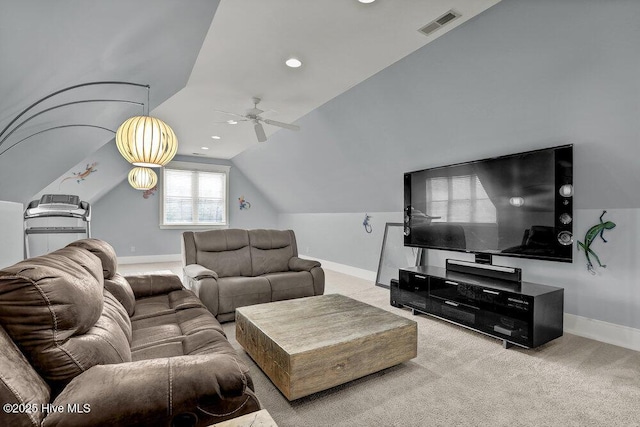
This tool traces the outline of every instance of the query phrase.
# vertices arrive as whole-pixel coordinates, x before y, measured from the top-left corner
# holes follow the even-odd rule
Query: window
[[[172,162],[163,169],[160,228],[190,228],[201,226],[208,228],[223,227],[228,227],[228,184],[229,166],[223,166],[206,164],[179,162]]]
[[[496,207],[490,199],[477,175],[467,175],[465,176],[439,177],[428,179],[426,188],[427,192],[427,211],[430,216],[440,217],[432,221],[434,222],[485,223],[496,223],[497,217]]]

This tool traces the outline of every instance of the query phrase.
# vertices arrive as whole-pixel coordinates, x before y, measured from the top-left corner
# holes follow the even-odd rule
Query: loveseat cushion
[[[113,247],[105,241],[93,238],[88,238],[75,241],[69,244],[70,247],[80,247],[85,249],[97,256],[100,260],[102,265],[103,275],[105,279],[110,279],[117,273],[117,256]]]
[[[219,296],[219,304],[218,313],[233,313],[237,307],[265,303],[271,301],[271,287],[267,278],[263,277],[224,277],[217,280]]]
[[[306,297],[315,295],[312,274],[306,271],[301,272],[268,273],[263,276],[268,279],[271,287],[271,301],[276,301],[283,300]]]
[[[284,272],[289,270],[289,261],[292,257],[297,256],[297,248],[294,233],[290,230],[272,230],[259,229],[248,231],[251,248],[251,257],[252,275],[257,276],[268,273],[279,272]]]
[[[195,263],[213,271],[220,277],[241,276],[251,276],[251,255],[249,245],[249,237],[246,230],[234,229],[227,230],[215,230],[193,233],[193,238],[196,249],[196,261]]]
[[[130,326],[128,315],[122,306],[103,286],[103,273],[100,259],[87,250],[79,247],[67,247],[46,255],[26,260],[0,271],[0,322],[43,378],[48,381],[59,383],[67,382],[82,372],[97,364],[117,363],[131,360],[127,330]]]

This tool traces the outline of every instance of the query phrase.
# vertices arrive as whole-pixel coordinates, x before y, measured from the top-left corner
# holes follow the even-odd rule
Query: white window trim
[[[200,230],[223,229],[229,228],[229,207],[230,203],[229,196],[229,178],[231,166],[211,164],[173,161],[168,164],[165,168],[162,168],[162,175],[161,196],[159,199],[160,210],[159,225],[159,229],[177,229]],[[226,223],[217,225],[207,224],[200,225],[190,224],[164,224],[164,213],[165,187],[165,172],[166,168],[192,171],[219,172],[226,174],[225,185],[225,196],[226,200],[225,207],[225,215]]]

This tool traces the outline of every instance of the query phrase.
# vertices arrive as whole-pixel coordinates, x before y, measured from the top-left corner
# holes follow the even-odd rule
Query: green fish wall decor
[[[595,275],[596,273],[591,257],[594,258],[600,267],[606,268],[606,265],[602,264],[599,258],[591,247],[598,234],[603,242],[607,243],[607,240],[605,239],[603,234],[605,230],[610,230],[616,227],[615,223],[611,221],[603,221],[603,217],[608,211],[604,210],[600,217],[600,223],[593,226],[585,233],[584,243],[579,241],[577,242],[578,250],[583,249],[587,260],[587,269],[591,274]]]

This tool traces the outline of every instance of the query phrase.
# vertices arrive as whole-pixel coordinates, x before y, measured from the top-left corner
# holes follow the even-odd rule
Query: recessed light
[[[215,135],[210,138],[217,140],[219,140],[222,138],[219,136]]]
[[[201,149],[204,150],[208,150],[209,148],[210,147],[202,146]]]
[[[302,62],[298,59],[293,57],[288,59],[285,62],[286,65],[291,68],[297,68],[301,66],[302,64]]]
[[[234,120],[228,120],[227,123],[233,125],[237,124],[238,122]]]
[[[367,4],[372,3],[376,0],[357,0],[361,3]]]

